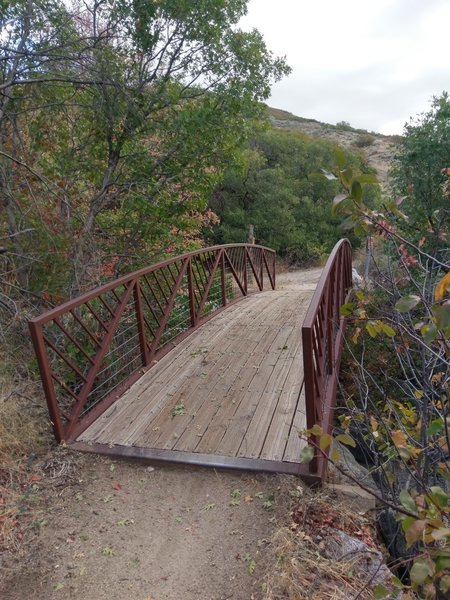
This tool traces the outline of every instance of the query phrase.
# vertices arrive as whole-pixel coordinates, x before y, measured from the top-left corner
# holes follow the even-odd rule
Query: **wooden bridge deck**
[[[140,378],[126,393],[79,436],[73,444],[75,448],[114,455],[186,463],[294,473],[299,473],[299,456],[304,443],[298,436],[298,430],[306,427],[302,361],[301,326],[320,274],[318,270],[279,276],[278,289],[247,297],[218,315],[181,342]]]

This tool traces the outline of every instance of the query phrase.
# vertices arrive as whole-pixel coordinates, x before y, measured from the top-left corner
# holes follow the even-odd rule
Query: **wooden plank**
[[[200,466],[261,472],[282,473],[296,475],[300,474],[312,483],[318,483],[318,477],[310,474],[303,469],[301,465],[290,463],[257,460],[224,456],[166,450],[115,445],[89,444],[81,442],[74,442],[69,446],[76,450],[89,453],[96,453],[114,457],[133,459],[151,462],[168,462],[178,464],[187,464]]]
[[[260,396],[260,400],[238,450],[237,456],[252,458],[259,458],[269,427],[278,408],[278,404],[284,383],[292,365],[292,359],[287,358],[283,359],[280,358],[277,362],[264,391]]]
[[[268,320],[271,325],[269,334],[264,336],[256,351],[242,366],[241,372],[237,375],[235,383],[227,392],[221,406],[213,416],[203,436],[199,441],[195,451],[202,452],[214,452],[225,434],[228,427],[236,412],[241,401],[247,402],[245,395],[252,381],[256,380],[262,369],[267,368],[267,362],[272,361],[274,365],[277,357],[285,344],[285,338],[280,341],[277,323],[273,324],[274,319],[282,319],[282,305],[285,301],[284,297],[282,301],[278,298],[271,300],[272,307],[271,316],[272,321]],[[268,352],[273,349],[277,350],[275,354],[269,357]],[[288,298],[288,302],[292,307],[292,298]],[[261,380],[259,376],[259,386],[261,386]],[[249,405],[246,410],[252,410]]]
[[[235,456],[237,453],[262,395],[271,376],[276,364],[278,356],[277,349],[283,348],[292,329],[290,326],[283,326],[275,337],[271,345],[267,354],[257,369],[255,375],[250,382],[246,391],[240,397],[236,398],[236,408],[232,411],[232,415],[227,419],[226,430],[219,444],[213,451],[221,454]]]
[[[152,429],[155,433],[161,422],[171,418],[174,407],[181,402],[180,397],[184,390],[192,388],[202,371],[202,365],[206,356],[210,353],[210,360],[215,361],[222,352],[213,347],[207,352],[197,351],[206,347],[201,344],[196,344],[190,348],[196,348],[195,355],[188,355],[184,368],[177,372],[169,382],[165,381],[154,390],[153,386],[142,394],[143,409],[137,414],[127,413],[128,421],[123,426],[122,432],[114,437],[117,443],[128,445],[139,443],[150,443]],[[223,340],[223,345],[232,344],[232,338],[227,341]],[[203,341],[203,338],[196,337],[196,342]]]
[[[238,456],[244,456],[252,458],[259,457],[269,430],[274,421],[274,437],[278,438],[279,434],[278,428],[282,426],[283,421],[277,418],[282,392],[286,385],[290,386],[299,380],[297,372],[299,366],[297,355],[301,347],[301,329],[294,326],[284,346],[280,349],[277,363],[258,404],[238,452]],[[295,411],[293,406],[290,417],[291,422]]]
[[[121,399],[120,404],[116,403],[108,410],[89,428],[80,436],[79,440],[106,442],[110,441],[116,430],[123,430],[124,421],[130,424],[136,421],[143,412],[149,408],[148,397],[149,395],[157,401],[156,395],[160,391],[168,387],[167,381],[171,381],[184,370],[192,368],[193,353],[200,348],[212,349],[218,336],[223,337],[233,325],[233,314],[237,307],[233,305],[230,309],[228,317],[223,319],[224,312],[215,319],[207,323],[195,333],[188,337],[173,350],[156,364],[137,382],[130,389]],[[201,360],[201,352],[198,359]]]
[[[159,437],[148,437],[145,442],[155,446],[169,449],[174,447],[188,451],[194,449],[208,425],[210,420],[226,400],[227,392],[239,377],[245,358],[253,353],[257,346],[259,351],[265,352],[273,343],[272,333],[266,325],[268,316],[272,317],[279,311],[273,305],[273,296],[268,295],[265,308],[253,307],[247,311],[246,321],[251,320],[251,324],[244,329],[236,327],[236,345],[232,349],[233,357],[228,360],[226,376],[223,382],[221,381],[222,375],[215,375],[195,388],[187,397],[183,397],[186,413],[173,419],[166,419],[162,425],[158,424]],[[181,396],[177,393],[177,397],[181,400]]]
[[[235,339],[230,339],[227,347],[217,352],[217,360],[211,361],[206,365],[203,371],[196,372],[191,377],[180,382],[175,394],[164,410],[152,421],[140,437],[132,442],[136,445],[145,445],[151,447],[171,449],[175,446],[179,438],[190,424],[193,418],[204,402],[208,399],[210,392],[222,377],[227,375],[234,360],[241,360],[247,354],[249,343],[246,339],[241,340],[245,352],[236,347]],[[173,416],[174,406],[183,404],[184,414]],[[254,347],[258,344],[254,342],[250,345]]]
[[[136,402],[139,397],[151,384],[152,380],[156,380],[159,377],[165,377],[170,378],[174,372],[182,366],[182,363],[178,362],[179,358],[191,344],[190,338],[187,338],[169,354],[164,357],[159,362],[154,364],[149,371],[143,373],[142,377],[121,396],[120,401],[117,401],[108,409],[91,425],[79,436],[79,440],[90,441],[95,440],[98,434],[105,428],[111,425],[115,421],[120,421],[133,403],[137,409]]]
[[[282,460],[289,437],[294,417],[297,410],[303,382],[303,358],[301,348],[301,337],[288,375],[279,398],[277,408],[272,420],[268,427],[265,439],[260,453],[260,457],[266,459]],[[304,405],[298,410],[305,410]]]
[[[298,409],[295,414],[290,432],[289,433],[289,438],[283,458],[283,461],[288,462],[299,462],[301,451],[306,445],[306,441],[301,438],[298,433],[306,428],[306,413],[304,409],[305,403],[305,391],[303,385],[298,404]]]
[[[254,351],[258,346],[258,340],[253,340],[253,348],[247,341],[247,353],[235,352],[230,356],[230,361],[227,367],[227,372],[211,380],[213,384],[208,390],[209,393],[207,397],[203,398],[203,403],[196,408],[196,412],[192,416],[186,427],[185,431],[181,434],[175,444],[174,449],[188,451],[194,451],[205,433],[214,417],[222,407],[226,407],[227,403],[230,399],[228,395],[231,388],[236,385],[240,378],[243,370],[253,358]]]
[[[234,377],[232,383],[225,392],[222,403],[212,415],[210,420],[205,429],[202,437],[198,442],[195,451],[200,452],[213,452],[222,438],[227,428],[228,421],[233,415],[237,407],[237,401],[246,391],[251,380],[255,376],[260,365],[266,355],[259,352],[255,352],[242,362],[242,368],[237,376]]]

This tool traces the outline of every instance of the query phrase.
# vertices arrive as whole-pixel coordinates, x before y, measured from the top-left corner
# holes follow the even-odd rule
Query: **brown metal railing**
[[[58,441],[73,439],[105,410],[152,364],[183,338],[219,311],[253,291],[263,290],[265,274],[273,290],[275,286],[275,252],[265,247],[245,244],[210,247],[173,258],[122,277],[66,303],[30,321],[30,329],[55,435]]]
[[[348,240],[343,239],[336,244],[325,266],[304,321],[302,331],[307,428],[311,428],[316,424],[320,425],[325,432],[329,432],[332,424],[333,414],[340,360],[342,351],[345,320],[340,313],[340,307],[345,303],[347,295],[352,285],[352,249]],[[310,473],[324,474],[325,462],[316,455],[310,463]],[[317,438],[311,438],[312,442],[317,443]]]

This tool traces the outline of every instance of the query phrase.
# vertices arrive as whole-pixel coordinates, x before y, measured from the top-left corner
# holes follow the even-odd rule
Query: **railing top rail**
[[[344,238],[337,242],[328,258],[319,280],[315,291],[312,298],[302,326],[305,329],[312,329],[320,306],[320,301],[326,290],[327,284],[328,286],[331,271],[343,247],[347,247],[351,253],[351,245],[348,239]]]
[[[118,278],[106,283],[65,302],[58,306],[47,311],[41,315],[30,319],[30,324],[44,324],[66,313],[70,310],[76,308],[106,292],[110,291],[121,285],[124,285],[156,270],[172,264],[178,261],[210,252],[225,249],[240,247],[258,248],[275,255],[277,253],[272,249],[264,246],[244,243],[239,243],[235,244],[230,244],[218,245],[202,248],[166,259],[122,276]]]

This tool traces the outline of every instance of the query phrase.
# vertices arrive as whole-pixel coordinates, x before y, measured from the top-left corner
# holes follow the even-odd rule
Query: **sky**
[[[450,0],[249,0],[248,13],[240,23],[241,28],[247,30],[255,28],[262,33],[269,49],[276,55],[285,56],[292,70],[290,76],[273,85],[269,105],[301,116],[331,123],[346,121],[355,127],[387,134],[400,134],[409,118],[428,110],[432,97],[450,89]]]

